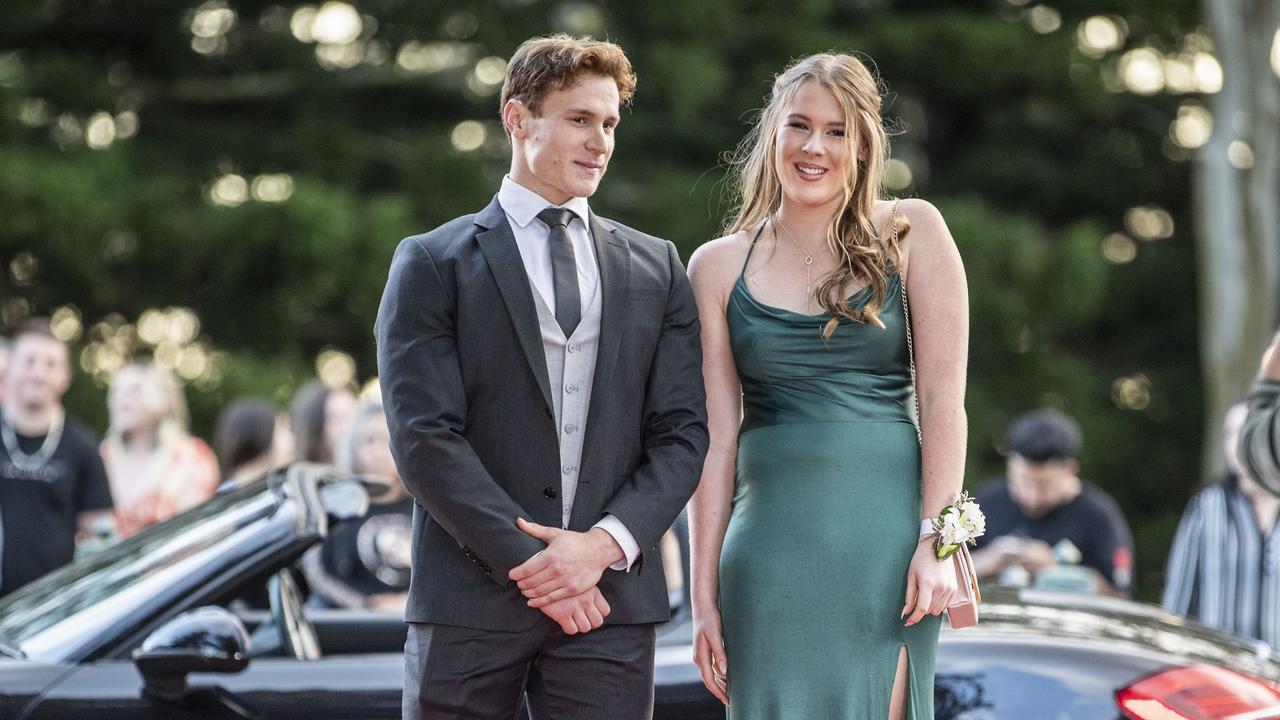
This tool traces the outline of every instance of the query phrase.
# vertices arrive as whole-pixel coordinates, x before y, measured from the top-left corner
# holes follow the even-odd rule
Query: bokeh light
[[[27,251],[22,251],[10,262],[10,275],[15,285],[20,286],[28,286],[33,284],[39,269],[39,260],[31,253]]]
[[[1101,250],[1105,259],[1114,264],[1126,264],[1132,262],[1137,256],[1137,243],[1130,237],[1122,233],[1111,233],[1102,241]]]
[[[1254,154],[1252,148],[1247,142],[1238,139],[1233,141],[1228,145],[1227,152],[1228,160],[1233,167],[1242,170],[1246,170],[1252,168],[1255,162]]]
[[[1194,55],[1194,70],[1198,92],[1212,94],[1221,91],[1223,83],[1223,70],[1218,60],[1211,54],[1207,52],[1199,52]]]
[[[1280,78],[1280,28],[1277,28],[1273,41],[1271,52],[1271,66],[1275,74]]]
[[[83,329],[79,310],[71,305],[65,305],[54,310],[50,317],[50,328],[55,337],[67,344],[78,340],[82,333]]]
[[[209,198],[214,204],[229,207],[236,207],[249,199],[249,184],[243,176],[232,173],[227,173],[216,179],[211,186],[209,192]]]
[[[1170,137],[1176,145],[1189,149],[1195,149],[1203,146],[1211,138],[1213,126],[1213,117],[1209,110],[1199,103],[1189,101],[1181,104],[1178,109],[1177,114],[1170,128]]]
[[[460,40],[472,37],[479,29],[480,23],[475,14],[464,10],[452,13],[442,24],[443,33],[452,38]]]
[[[1175,228],[1173,219],[1169,213],[1160,206],[1139,206],[1131,208],[1125,214],[1124,223],[1129,233],[1143,240],[1153,240],[1166,239],[1172,236]]]
[[[885,164],[884,177],[884,184],[890,189],[896,191],[902,190],[907,188],[913,183],[913,174],[910,166],[902,160],[896,158],[892,158]]]
[[[1169,92],[1180,94],[1195,92],[1199,89],[1199,82],[1194,69],[1195,55],[1183,54],[1165,58],[1163,69],[1165,78],[1165,87]]]
[[[572,35],[598,35],[604,28],[604,14],[601,8],[593,3],[572,0],[558,4],[552,12],[552,24],[556,29]]]
[[[317,377],[327,386],[333,388],[348,386],[355,382],[356,372],[356,366],[354,358],[347,353],[334,349],[326,349],[319,354],[315,364]]]
[[[214,38],[225,34],[233,28],[237,19],[236,13],[223,2],[215,0],[201,4],[193,14],[189,29],[193,36],[199,38]]]
[[[1150,95],[1160,92],[1164,87],[1164,75],[1163,58],[1159,52],[1149,46],[1130,50],[1121,56],[1118,67],[1119,77],[1127,89],[1139,95]]]
[[[1127,32],[1127,26],[1122,19],[1108,16],[1093,16],[1082,22],[1077,28],[1077,48],[1085,55],[1089,57],[1098,58],[1123,46]]]
[[[275,203],[287,201],[293,195],[293,178],[288,174],[265,174],[256,176],[250,185],[250,191],[253,198],[261,202],[270,202]]]
[[[1061,15],[1058,10],[1046,5],[1037,5],[1030,8],[1026,14],[1028,24],[1036,33],[1047,34],[1057,31],[1062,25]]]
[[[471,152],[482,146],[486,136],[486,128],[481,122],[470,120],[459,122],[451,131],[451,142],[454,148],[461,152]]]
[[[314,42],[332,45],[340,45],[353,43],[360,37],[363,30],[363,22],[360,15],[353,6],[344,2],[331,1],[323,4],[315,14],[310,24],[309,35]]]
[[[115,130],[117,139],[128,139],[133,137],[138,132],[139,126],[139,117],[137,113],[128,109],[116,115],[114,119]]]
[[[396,55],[397,69],[414,74],[429,74],[460,66],[468,62],[471,54],[466,47],[460,44],[445,42],[421,43],[411,40],[400,47]]]
[[[1148,377],[1140,373],[1129,376],[1117,378],[1112,385],[1112,401],[1118,408],[1137,411],[1145,409],[1150,405],[1152,390],[1151,382]]]
[[[22,100],[19,109],[18,119],[23,124],[29,127],[38,127],[50,123],[50,109],[47,101],[37,97],[30,97]]]
[[[489,85],[498,85],[503,82],[505,75],[507,63],[503,58],[495,56],[490,56],[482,59],[476,63],[474,73],[476,78],[482,83]]]
[[[311,32],[317,12],[314,5],[302,5],[295,9],[290,18],[289,24],[290,30],[294,37],[301,42],[308,43],[315,42]]]
[[[106,149],[115,141],[117,133],[114,119],[109,113],[99,112],[91,116],[85,126],[85,139],[88,146],[93,149],[98,150]]]

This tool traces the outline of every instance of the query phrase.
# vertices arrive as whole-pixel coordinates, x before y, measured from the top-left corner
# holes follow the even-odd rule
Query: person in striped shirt
[[[1278,331],[1264,355],[1258,378],[1246,400],[1249,410],[1239,441],[1239,451],[1242,464],[1259,483],[1272,493],[1280,494],[1280,331]]]
[[[1261,639],[1280,648],[1280,531],[1276,523],[1280,508],[1280,498],[1260,485],[1240,461],[1238,441],[1249,407],[1242,402],[1229,409],[1224,419],[1224,448],[1229,471],[1224,479],[1205,488],[1192,498],[1181,519],[1168,560],[1162,604],[1167,610],[1204,624],[1243,636]]]

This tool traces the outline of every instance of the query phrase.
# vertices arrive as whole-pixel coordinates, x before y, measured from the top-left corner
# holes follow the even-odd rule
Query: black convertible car
[[[307,609],[291,566],[302,553],[325,536],[331,524],[363,514],[369,504],[365,483],[316,466],[297,465],[262,482],[226,495],[54,573],[0,601],[0,719],[157,720],[399,718],[404,628],[398,617],[371,612]],[[996,590],[987,595],[980,626],[956,632],[944,630],[939,650],[935,695],[937,720],[1255,720],[1280,717],[1280,664],[1267,646],[1196,627],[1147,606],[1122,601]],[[660,628],[656,675],[656,717],[662,720],[724,718],[723,708],[703,689],[692,661],[687,594],[673,593],[674,620]],[[264,598],[270,610],[248,610],[242,598]]]

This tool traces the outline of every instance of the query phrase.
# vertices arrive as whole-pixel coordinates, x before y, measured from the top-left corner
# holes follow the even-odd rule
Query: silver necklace
[[[15,430],[5,417],[0,416],[0,436],[12,464],[24,472],[32,472],[42,467],[58,449],[63,431],[65,415],[61,408],[55,408],[50,419],[50,426],[40,447],[35,453],[29,455],[21,450]]]
[[[811,276],[814,259],[814,255],[806,250],[795,239],[787,228],[783,225],[774,217],[770,216],[774,226],[774,235],[776,244],[778,234],[776,228],[781,227],[787,236],[788,239],[804,256],[803,262],[806,270],[806,281],[804,289],[805,307],[807,311],[811,293],[812,283]]]

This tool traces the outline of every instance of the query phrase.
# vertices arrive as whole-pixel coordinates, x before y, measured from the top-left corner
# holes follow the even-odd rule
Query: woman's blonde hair
[[[869,220],[876,201],[883,198],[883,178],[889,152],[888,136],[881,119],[882,90],[876,78],[859,59],[847,54],[821,53],[796,61],[775,78],[770,97],[758,120],[729,161],[735,178],[732,189],[738,204],[733,218],[724,229],[725,235],[761,227],[781,206],[782,188],[774,161],[778,131],[799,87],[811,81],[830,91],[843,111],[849,172],[844,179],[844,199],[828,226],[827,241],[839,264],[820,279],[816,293],[818,302],[830,317],[821,334],[829,338],[843,318],[885,327],[879,316],[887,300],[888,275],[899,265],[900,251],[889,223],[878,233]],[[855,280],[864,280],[871,288],[871,297],[859,311],[852,310],[846,289]],[[899,215],[896,221],[900,235],[905,235],[910,225]],[[859,159],[859,149],[865,150],[865,159]]]
[[[150,361],[135,361],[122,368],[113,378],[108,391],[109,396],[120,391],[124,381],[130,374],[137,374],[142,381],[143,400],[158,420],[158,439],[162,442],[186,435],[189,430],[189,413],[182,386],[168,370]],[[120,438],[120,429],[112,424],[108,430],[108,439]]]

